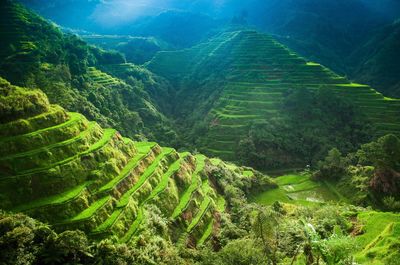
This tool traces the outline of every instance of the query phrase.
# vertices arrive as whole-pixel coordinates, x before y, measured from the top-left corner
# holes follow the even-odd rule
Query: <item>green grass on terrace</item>
[[[217,158],[214,158],[210,159],[211,163],[215,166],[218,166],[222,161],[222,160]]]
[[[331,190],[331,187],[321,182],[315,182],[311,180],[309,175],[301,175],[289,174],[276,178],[275,180],[279,187],[274,189],[268,190],[255,195],[251,200],[257,203],[268,205],[272,204],[276,201],[304,205],[313,205],[323,203],[327,201],[337,201],[342,198],[337,196],[337,191]]]
[[[369,88],[369,86],[367,85],[354,83],[351,83],[347,84],[336,84],[336,86],[341,87],[352,87],[365,88]]]
[[[101,224],[95,228],[92,232],[92,234],[102,233],[103,232],[110,228],[116,221],[121,214],[124,209],[122,208],[118,209],[114,209],[113,213]]]
[[[254,175],[253,171],[249,170],[244,170],[242,173],[242,175],[248,177],[252,177]]]
[[[70,126],[75,123],[79,122],[80,120],[84,119],[84,116],[78,113],[68,113],[70,117],[70,119],[65,122],[54,126],[41,129],[31,132],[28,133],[15,136],[11,136],[2,138],[0,138],[0,143],[12,140],[14,141],[18,139],[20,139],[24,137],[29,137],[37,135],[42,133],[45,132],[58,129],[61,129],[65,127]]]
[[[25,171],[14,177],[18,177],[37,173],[65,164],[74,160],[80,157],[91,153],[94,152],[103,147],[108,143],[109,143],[112,138],[115,134],[117,130],[111,129],[106,129],[105,131],[104,129],[103,137],[97,142],[91,146],[85,151],[77,154],[73,156],[48,166],[43,167]]]
[[[144,212],[143,208],[139,208],[138,214],[137,217],[133,223],[130,227],[128,231],[119,241],[121,243],[125,243],[131,240],[133,236],[136,232],[138,230],[139,226],[142,222],[144,218]]]
[[[41,152],[50,152],[51,150],[52,149],[73,144],[82,139],[90,134],[92,130],[96,127],[97,123],[95,122],[91,122],[89,126],[86,130],[81,132],[80,134],[74,137],[61,142],[59,142],[49,145],[25,152],[14,154],[13,155],[0,158],[0,162],[2,160],[9,160],[23,157],[32,156]]]
[[[144,150],[145,153],[146,151],[149,146],[153,146],[157,144],[154,142],[135,142],[135,146],[139,151],[140,153],[140,150]]]
[[[74,217],[70,218],[70,219],[65,221],[65,223],[76,222],[77,222],[91,218],[96,212],[112,199],[112,197],[111,196],[107,196],[97,201],[96,201],[90,205],[90,207],[86,209]]]
[[[134,193],[142,186],[155,171],[158,166],[159,166],[160,162],[163,158],[175,150],[171,148],[163,148],[163,151],[156,158],[150,166],[146,168],[146,169],[140,177],[137,183],[128,191],[121,197],[117,205],[118,208],[123,207],[124,207],[128,204],[129,200]]]
[[[72,189],[60,194],[43,198],[38,200],[33,201],[29,203],[18,206],[12,209],[11,211],[16,212],[21,212],[36,208],[45,207],[52,205],[56,205],[63,204],[76,198],[85,190],[87,186],[88,186],[93,182],[89,181],[79,185],[78,185]]]
[[[193,219],[192,221],[187,228],[186,231],[189,233],[195,228],[204,215],[208,209],[212,201],[212,199],[207,195],[206,195],[202,202],[196,215]]]
[[[108,183],[99,189],[99,192],[104,192],[102,191],[110,190],[115,187],[118,183],[129,175],[133,168],[135,168],[142,159],[147,156],[151,154],[152,150],[151,151],[152,145],[151,147],[150,145],[145,147],[147,148],[140,151],[145,151],[139,153],[133,157],[123,169],[118,176],[113,179]]]
[[[203,234],[199,240],[198,239],[197,245],[199,246],[203,245],[206,240],[211,236],[213,228],[214,223],[214,219],[211,219],[206,228]]]
[[[392,223],[400,223],[400,215],[398,214],[387,212],[382,212],[366,211],[368,212],[363,212],[358,215],[358,219],[364,226],[365,233],[361,235],[356,237],[358,244],[363,248],[371,247],[370,244],[383,232],[386,227]]]
[[[217,210],[220,212],[224,212],[226,207],[226,201],[224,197],[220,195],[219,194],[217,200],[216,204]]]
[[[143,203],[143,204],[151,200],[157,196],[157,195],[163,191],[164,191],[168,184],[170,177],[174,174],[180,169],[181,163],[190,153],[188,152],[184,152],[186,153],[181,153],[180,158],[180,159],[174,162],[168,169],[166,173],[164,173],[159,184],[158,184],[149,196]]]
[[[140,203],[139,213],[137,218],[136,219],[133,223],[129,230],[125,235],[120,241],[121,242],[125,242],[123,243],[130,241],[138,229],[139,226],[143,219],[143,206],[149,201],[153,199],[167,187],[170,177],[178,170],[179,170],[182,160],[186,158],[190,153],[188,152],[184,152],[186,153],[182,153],[181,152],[180,159],[174,162],[169,168],[166,173],[164,173],[160,182],[151,193],[144,201]]]
[[[0,124],[0,135],[4,134],[4,128],[8,128],[12,126],[18,126],[27,122],[28,124],[33,125],[34,123],[33,129],[36,130],[40,130],[43,128],[48,128],[47,125],[46,121],[52,120],[51,119],[51,117],[61,115],[66,112],[62,109],[62,108],[56,105],[52,105],[49,111],[40,114],[26,119],[20,119],[6,123],[2,124]],[[22,134],[26,134],[32,128],[27,128],[27,132],[23,132]],[[14,135],[7,135],[7,137],[12,136],[16,136]]]
[[[174,211],[171,216],[172,219],[175,219],[182,214],[182,213],[186,208],[189,203],[191,198],[193,194],[199,187],[201,183],[201,178],[198,174],[204,169],[205,163],[205,156],[201,155],[196,155],[196,163],[197,163],[195,172],[192,175],[191,185],[188,188],[185,192],[180,199],[178,206],[174,209]]]
[[[396,253],[396,247],[400,242],[400,215],[398,214],[387,212],[381,212],[367,211],[359,213],[358,220],[364,226],[363,229],[364,233],[354,238],[359,246],[359,251],[355,254],[356,260],[361,264],[382,265],[386,265],[381,260],[389,255]]]

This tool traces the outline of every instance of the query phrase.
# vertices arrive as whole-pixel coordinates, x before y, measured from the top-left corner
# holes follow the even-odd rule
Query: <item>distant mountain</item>
[[[325,65],[339,72],[343,73],[347,72],[347,68],[346,59],[352,52],[364,39],[368,37],[369,32],[378,26],[390,21],[374,10],[367,7],[362,1],[354,0],[323,1],[309,0],[301,0],[297,1],[289,0],[285,0],[277,2],[273,7],[276,12],[271,12],[269,16],[263,16],[259,13],[255,17],[254,23],[263,29],[275,35],[284,43],[296,51],[309,58]],[[263,11],[267,12],[266,9],[260,9]],[[267,4],[265,8],[270,8]],[[357,16],[353,16],[356,12]]]
[[[372,85],[382,92],[386,95],[396,97],[400,97],[400,20],[376,31],[368,41],[352,54],[349,60],[351,62],[357,62],[351,74],[351,77],[362,82]]]
[[[124,55],[127,61],[132,63],[141,65],[149,61],[153,57],[156,52],[163,50],[170,50],[173,48],[166,42],[161,40],[154,37],[135,37],[124,35],[99,35],[90,34],[88,35],[80,35],[84,40],[91,44],[95,45],[104,49],[112,50],[116,50]]]
[[[392,25],[393,21],[400,17],[400,2],[393,0],[376,1],[370,0],[348,0],[328,1],[306,0],[284,0],[282,1],[268,1],[265,5],[259,4],[261,9],[248,11],[257,15],[249,16],[250,22],[271,33],[282,43],[311,60],[316,61],[358,82],[363,82],[373,86],[379,91],[389,96],[398,96],[396,85],[397,80],[392,73],[398,69],[399,63],[395,64],[396,53],[389,51],[390,42],[395,43],[397,31],[396,26]],[[380,49],[379,55],[375,53]],[[274,10],[272,13],[267,10]],[[383,58],[387,55],[387,60]]]
[[[155,16],[147,17],[140,20],[133,24],[130,29],[124,31],[137,36],[153,36],[163,40],[177,48],[188,47],[192,46],[203,40],[206,37],[210,35],[210,33],[225,26],[225,22],[213,19],[212,17],[202,14],[183,11],[167,11]]]

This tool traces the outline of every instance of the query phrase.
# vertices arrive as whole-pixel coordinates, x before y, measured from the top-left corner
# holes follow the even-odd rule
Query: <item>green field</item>
[[[310,175],[304,174],[305,175],[297,174],[291,174],[274,178],[279,187],[275,189],[269,190],[256,195],[250,199],[251,201],[266,205],[270,205],[277,201],[302,205],[311,205],[325,203],[331,201],[338,201],[339,199],[335,191],[332,190],[329,186],[324,183],[317,182],[310,179]]]
[[[359,213],[358,218],[362,226],[364,233],[356,237],[356,241],[359,247],[359,251],[356,255],[356,259],[362,264],[385,265],[385,264],[382,260],[397,254],[397,258],[391,260],[392,264],[399,264],[394,262],[399,258],[400,232],[400,214],[384,212],[367,211]]]

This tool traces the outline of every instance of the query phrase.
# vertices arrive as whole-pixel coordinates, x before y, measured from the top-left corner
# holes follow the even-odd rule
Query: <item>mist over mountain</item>
[[[346,0],[332,1],[326,0],[322,1],[308,0],[285,0],[281,1],[273,0],[264,1],[258,0],[241,1],[235,0],[199,0],[195,1],[183,0],[141,0],[137,1],[119,0],[86,0],[82,1],[72,0],[63,1],[57,0],[48,1],[40,0],[22,0],[21,2],[33,8],[43,15],[64,26],[100,32],[115,31],[123,31],[121,27],[147,16],[156,16],[168,10],[175,10],[205,14],[218,19],[224,18],[229,19],[246,11],[250,23],[267,28],[272,29],[283,23],[283,18],[289,18],[296,13],[318,14],[330,20],[335,20],[339,23],[346,21],[360,21],[364,20],[377,21],[390,21],[399,16],[400,3],[395,0],[374,1],[370,0]]]

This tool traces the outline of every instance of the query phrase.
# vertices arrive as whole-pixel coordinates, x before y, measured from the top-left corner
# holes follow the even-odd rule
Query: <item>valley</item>
[[[86,1],[29,1],[3,0],[0,6],[0,264],[37,265],[73,264],[206,265],[324,265],[397,265],[400,259],[400,101],[397,97],[394,57],[397,22],[381,31],[364,47],[354,47],[354,53],[342,53],[348,39],[361,41],[363,34],[371,34],[398,13],[394,11],[385,18],[368,9],[367,0],[307,7],[313,0],[247,3],[195,1],[191,3],[166,2],[161,5],[172,9],[148,9],[153,3]],[[338,25],[330,25],[332,19],[341,11],[359,7],[366,17],[345,25],[349,19],[338,20]],[[325,27],[336,34],[355,27],[364,21],[370,21],[361,30],[327,45]],[[320,28],[312,28],[318,34],[304,38],[301,26],[312,27],[312,21],[332,8],[332,17],[321,22]],[[286,7],[291,13],[257,18],[253,16],[269,6],[275,11]],[[338,72],[356,71],[358,79],[374,86],[359,83],[328,68],[326,62]],[[36,13],[34,9],[63,23],[58,25]],[[340,71],[341,61],[352,60],[347,71]],[[282,37],[279,32],[293,33],[294,38]],[[111,15],[116,21],[104,20],[106,14]],[[122,14],[127,16],[124,21],[117,21]],[[394,65],[391,71],[384,70],[388,65]],[[68,9],[71,17],[64,17]]]

